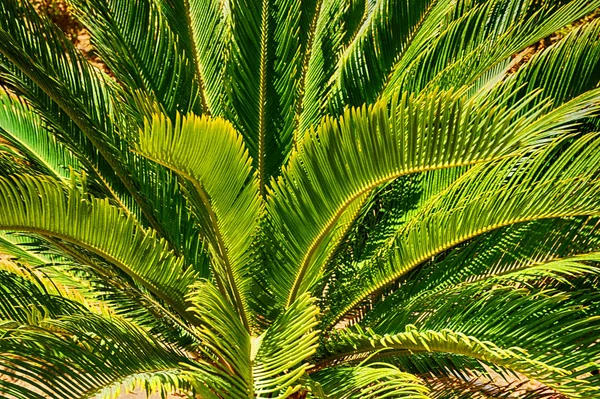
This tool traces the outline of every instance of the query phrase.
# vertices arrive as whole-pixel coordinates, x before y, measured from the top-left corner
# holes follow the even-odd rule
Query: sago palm
[[[73,11],[90,33],[95,53],[105,66],[96,68],[45,15],[38,15],[26,0],[0,1],[0,134],[3,140],[0,175],[0,247],[4,254],[0,276],[0,397],[16,399],[111,397],[125,385],[204,398],[497,398],[596,398],[600,397],[600,228],[600,88],[600,21],[581,19],[600,7],[596,0],[69,0]],[[548,36],[554,41],[534,51],[524,51]]]

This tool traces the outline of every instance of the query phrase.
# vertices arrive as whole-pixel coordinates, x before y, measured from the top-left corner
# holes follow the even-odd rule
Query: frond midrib
[[[315,9],[315,13],[311,22],[309,29],[305,52],[302,62],[298,87],[299,87],[299,91],[295,109],[294,124],[293,143],[292,148],[297,148],[300,122],[300,118],[303,110],[303,101],[306,87],[305,86],[306,76],[312,52],[312,48],[322,6],[323,0],[317,0]]]
[[[196,320],[188,310],[183,308],[167,295],[162,292],[149,282],[136,273],[125,264],[112,256],[112,255],[94,246],[77,240],[67,235],[54,232],[47,229],[37,228],[28,226],[14,225],[3,225],[1,230],[10,230],[33,233],[60,239],[90,251],[100,256],[116,266],[151,292],[174,309],[187,321],[194,325],[196,324]]]
[[[498,158],[496,157],[490,157],[466,162],[462,162],[445,165],[440,165],[433,167],[423,167],[411,168],[388,174],[381,178],[374,181],[358,190],[343,203],[340,206],[336,212],[325,225],[319,234],[312,242],[307,252],[304,256],[287,301],[287,306],[294,302],[297,297],[303,278],[317,249],[327,235],[335,225],[346,209],[358,198],[362,195],[384,183],[402,176],[414,173],[446,169],[450,167],[457,167],[466,166],[488,162]]]
[[[218,221],[208,194],[204,188],[198,180],[184,171],[178,169],[178,174],[192,184],[196,190],[202,202],[209,214],[211,225],[217,237],[217,242],[219,253],[225,264],[226,273],[228,278],[231,282],[230,287],[233,291],[235,306],[239,313],[245,328],[250,332],[250,327],[246,313],[245,303],[240,292],[233,274],[231,263],[221,230]],[[146,157],[149,159],[165,167],[170,168],[165,162],[153,157]],[[223,291],[222,282],[217,278],[219,285],[220,291]],[[226,292],[221,292],[224,296],[228,296]]]
[[[436,254],[453,247],[476,236],[490,232],[499,228],[511,225],[538,220],[547,219],[582,216],[582,212],[571,211],[562,213],[550,214],[546,214],[539,216],[533,216],[525,218],[514,219],[486,227],[478,230],[470,234],[459,237],[439,248],[432,249],[421,257],[416,259],[404,266],[402,270],[384,279],[355,298],[354,300],[335,316],[332,322],[328,323],[326,330],[331,330],[332,327],[357,305],[369,296],[375,293],[389,285],[403,276],[415,267]],[[594,216],[600,215],[600,211],[585,213],[585,215]]]
[[[258,111],[259,115],[258,122],[258,152],[257,156],[259,185],[260,196],[264,199],[267,181],[265,167],[266,159],[265,145],[266,125],[266,110],[267,70],[268,34],[269,0],[262,0],[261,25],[260,52],[259,87]]]
[[[207,100],[206,92],[205,81],[200,65],[196,43],[194,39],[194,35],[192,27],[192,23],[190,9],[190,5],[189,0],[183,0],[185,9],[186,19],[186,27],[189,38],[190,45],[192,52],[192,61],[194,65],[195,75],[198,80],[200,100],[201,100],[202,112],[207,115],[211,116],[211,112]]]

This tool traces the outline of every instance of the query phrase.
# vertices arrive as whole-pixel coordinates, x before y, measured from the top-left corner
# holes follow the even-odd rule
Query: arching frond
[[[246,324],[244,291],[246,291],[247,280],[244,268],[248,261],[249,249],[258,221],[262,206],[257,179],[251,167],[251,161],[240,137],[229,123],[221,119],[200,118],[192,115],[182,118],[178,117],[174,126],[165,116],[156,115],[140,137],[139,148],[142,154],[172,169],[192,183],[200,200],[200,212],[206,216],[207,223],[204,234],[209,238],[217,276],[222,282],[227,282],[225,288],[230,299],[235,305]]]
[[[296,135],[296,142],[300,142],[306,133],[312,128],[317,125],[326,114],[324,104],[329,89],[328,81],[335,71],[337,57],[343,43],[344,33],[343,27],[344,21],[344,0],[316,0],[317,7],[311,23],[310,32],[303,63],[303,72],[301,76],[301,84],[297,115],[298,123]]]
[[[185,354],[164,346],[136,326],[117,319],[110,319],[91,314],[87,314],[40,321],[39,325],[0,326],[0,353],[3,359],[0,382],[0,388],[3,392],[19,399],[37,399],[47,397],[55,399],[70,399],[91,397],[107,388],[147,373],[146,378],[154,376],[158,382],[161,375],[169,379],[162,378],[161,385],[165,387],[173,386],[174,381],[185,387],[187,383],[181,369],[192,362]],[[18,384],[11,379],[18,379]]]
[[[302,386],[296,382],[305,374],[310,365],[305,360],[316,351],[317,335],[313,329],[317,323],[318,308],[314,305],[314,301],[307,294],[300,298],[284,313],[259,337],[251,338],[233,308],[210,283],[199,283],[189,299],[193,304],[192,310],[198,314],[202,322],[199,332],[205,339],[206,351],[212,363],[204,362],[189,372],[212,375],[212,379],[206,383],[215,393],[222,392],[224,388],[232,398],[247,398],[251,397],[264,398],[285,398],[298,391]]]
[[[435,34],[440,24],[453,10],[452,1],[419,0],[421,1],[380,1],[375,3],[373,9],[368,15],[351,43],[344,50],[339,59],[335,72],[331,78],[333,82],[328,98],[328,107],[334,116],[341,112],[345,105],[358,106],[376,101],[388,75],[399,57],[412,46],[416,34],[423,36]]]
[[[47,131],[41,118],[24,102],[4,91],[0,91],[0,136],[7,140],[20,151],[39,168],[41,172],[59,178],[68,178],[70,174],[70,168],[77,170],[81,167],[76,157]]]
[[[12,16],[0,20],[0,52],[9,65],[9,81],[19,94],[24,94],[32,105],[61,133],[65,135],[71,151],[90,162],[90,169],[95,171],[99,181],[125,210],[134,213],[137,207],[157,230],[161,227],[156,221],[149,206],[138,192],[130,173],[124,165],[121,151],[123,143],[116,130],[112,107],[120,101],[117,88],[98,70],[93,67],[54,24],[46,17],[38,15],[30,3],[22,0],[10,0],[0,4],[0,14]]]
[[[600,65],[598,53],[600,52],[600,23],[593,21],[573,30],[563,38],[543,51],[537,53],[514,73],[506,77],[506,81],[515,81],[520,88],[518,98],[526,97],[537,90],[542,89],[541,98],[551,98],[555,107],[587,91],[596,88],[600,79]]]
[[[413,375],[402,371],[395,367],[384,363],[372,363],[366,366],[346,367],[337,367],[317,373],[311,377],[320,383],[324,391],[328,396],[343,399],[357,399],[369,397],[381,397],[399,399],[407,398],[418,399],[429,399],[429,391],[419,379]]]
[[[570,371],[547,364],[539,360],[535,356],[516,346],[505,348],[500,347],[492,342],[479,339],[450,329],[436,330],[421,330],[412,325],[407,325],[404,332],[386,335],[379,335],[369,331],[365,332],[359,329],[355,332],[345,332],[338,338],[348,346],[351,352],[362,351],[375,352],[388,350],[396,355],[403,353],[407,355],[413,352],[443,352],[468,356],[516,371],[556,389],[574,395],[571,397],[586,397],[580,394],[587,391],[586,383],[570,377]]]
[[[317,351],[318,331],[314,330],[318,323],[317,318],[319,311],[312,298],[308,295],[303,295],[288,309],[260,336],[253,343],[253,350],[256,354],[254,359],[253,374],[257,397],[274,397],[285,398],[301,389],[302,385],[297,383],[312,366],[306,360]]]
[[[67,195],[59,185],[46,180],[27,177],[0,180],[0,228],[7,230],[16,230],[34,232],[62,239],[91,251],[117,266],[124,272],[174,308],[182,317],[187,315],[184,297],[194,277],[194,272],[189,268],[185,269],[183,259],[175,257],[167,248],[165,242],[156,238],[154,233],[146,232],[138,226],[132,218],[124,216],[117,208],[111,206],[104,200],[86,200],[77,189],[71,189]]]
[[[332,300],[345,291],[344,286],[354,284],[354,278],[365,261],[377,255],[382,246],[389,240],[393,238],[398,229],[425,203],[434,196],[441,193],[465,173],[468,167],[457,167],[457,168],[437,170],[419,174],[404,176],[384,186],[375,193],[373,198],[363,206],[361,212],[344,242],[327,264],[322,283],[327,287],[323,300],[325,307]]]
[[[556,154],[553,146],[529,160],[508,160],[494,165],[477,167],[471,170],[442,196],[423,208],[399,231],[395,239],[391,241],[387,252],[361,271],[361,283],[354,293],[345,292],[346,298],[351,298],[337,315],[341,316],[366,297],[396,280],[427,259],[468,239],[503,226],[531,220],[560,217],[591,215],[597,215],[600,210],[597,191],[600,187],[597,180],[596,157],[600,153],[597,148],[600,143],[595,134],[589,134],[568,147],[554,162],[550,162]],[[450,230],[442,229],[441,225],[454,227]]]
[[[225,65],[231,40],[231,21],[229,5],[227,1],[213,0],[209,1],[187,0],[155,0],[161,7],[170,29],[174,31],[178,37],[178,47],[182,49],[190,59],[189,67],[193,69],[200,86],[199,91],[203,114],[223,117],[228,110],[228,106],[225,89]]]
[[[28,279],[21,276],[4,270],[0,270],[0,320],[9,320],[21,323],[25,323],[36,324],[40,319],[57,317],[63,315],[81,314],[86,311],[85,307],[78,303],[54,294],[47,293],[43,285],[35,281],[35,279]]]
[[[192,111],[202,113],[202,107],[198,84],[193,66],[192,54],[184,51],[184,46],[170,29],[167,21],[153,0],[146,0],[132,3],[110,0],[95,0],[91,1],[69,0],[70,5],[76,9],[79,18],[90,32],[91,39],[102,60],[119,81],[126,85],[129,91],[142,90],[147,94],[155,97],[172,117],[177,111],[185,113]]]
[[[383,341],[403,330],[406,325],[416,324],[421,331],[440,331],[447,329],[467,335],[475,335],[481,340],[487,340],[505,348],[520,347],[528,357],[552,367],[564,370],[566,379],[559,385],[553,382],[517,369],[513,369],[545,384],[571,397],[592,397],[597,394],[597,376],[589,373],[597,368],[597,355],[600,348],[596,348],[594,331],[598,328],[597,308],[598,252],[544,263],[480,281],[462,283],[438,292],[433,291],[426,295],[417,296],[414,301],[389,314],[385,322],[378,323],[375,329]],[[487,362],[509,368],[496,360],[479,358]],[[376,336],[370,342],[378,348],[380,344]],[[389,352],[393,356],[407,356],[408,354]],[[423,363],[427,371],[427,360]],[[450,363],[450,371],[455,368]]]
[[[512,55],[598,8],[600,3],[573,0],[564,4],[547,1],[537,4],[525,1],[508,1],[502,0],[489,2],[464,8],[456,19],[451,20],[437,36],[430,35],[423,38],[428,45],[420,47],[421,51],[402,57],[396,65],[383,91],[384,95],[390,96],[399,89],[419,92],[426,87],[454,87],[471,83],[498,64],[508,67]]]
[[[369,311],[364,322],[368,325],[379,324],[384,316],[425,295],[429,296],[461,283],[477,281],[518,270],[525,270],[530,267],[556,259],[594,252],[600,250],[600,232],[597,218],[574,218],[572,219],[552,219],[538,220],[505,227],[483,235],[467,244],[456,248],[441,260],[429,263],[409,274],[399,285],[398,289]]]
[[[340,121],[326,120],[317,131],[308,136],[270,193],[267,209],[273,221],[273,236],[285,245],[278,254],[280,267],[272,278],[279,297],[287,297],[289,303],[298,294],[306,291],[320,275],[322,265],[313,263],[312,255],[346,208],[359,196],[379,185],[406,174],[483,162],[514,154],[517,149],[540,143],[560,132],[558,126],[569,125],[576,115],[571,115],[569,107],[580,109],[582,104],[593,105],[593,95],[585,96],[566,107],[536,120],[534,114],[517,118],[510,112],[498,106],[495,99],[482,99],[475,109],[474,99],[465,102],[457,93],[436,93],[419,97],[404,95],[400,100],[394,99],[388,106],[387,102],[380,102],[368,109],[348,110]],[[474,126],[484,126],[486,131],[476,130]]]

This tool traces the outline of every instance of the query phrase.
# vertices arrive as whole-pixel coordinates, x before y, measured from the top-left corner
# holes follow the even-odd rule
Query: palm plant
[[[600,290],[600,118],[600,21],[570,26],[600,6],[598,0],[70,0],[70,6],[87,29],[106,68],[95,68],[45,15],[38,15],[27,0],[0,1],[0,251],[0,314],[0,397],[17,399],[111,397],[129,385],[200,398],[501,398],[516,394],[523,398],[600,398]],[[527,58],[522,51],[559,30],[558,40]]]

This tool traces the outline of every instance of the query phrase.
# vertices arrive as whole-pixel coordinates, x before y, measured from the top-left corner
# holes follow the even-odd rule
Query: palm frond
[[[489,340],[505,348],[516,347],[526,350],[528,355],[548,365],[568,371],[567,379],[559,387],[553,382],[522,373],[540,381],[570,397],[592,397],[597,394],[597,376],[589,373],[597,368],[598,350],[595,346],[595,331],[598,327],[597,311],[598,253],[540,263],[528,269],[516,270],[500,276],[493,276],[484,280],[459,284],[441,291],[418,297],[399,312],[390,313],[385,321],[375,327],[378,333],[393,336],[405,326],[416,324],[420,330],[437,331],[448,329],[470,335],[475,335],[481,340]],[[503,365],[492,360],[497,365]]]
[[[339,52],[342,48],[344,36],[344,0],[316,0],[317,6],[312,20],[303,63],[303,70],[300,82],[300,89],[297,112],[296,142],[300,142],[308,131],[319,123],[326,114],[325,99],[328,92],[328,82],[335,70],[335,66]]]
[[[229,123],[221,119],[200,118],[192,115],[182,118],[178,117],[174,125],[164,116],[156,115],[140,137],[139,147],[142,154],[170,168],[190,181],[193,185],[201,202],[197,205],[201,207],[200,212],[206,215],[208,224],[204,230],[211,247],[215,272],[222,284],[227,281],[226,287],[228,297],[237,308],[246,325],[246,317],[244,292],[247,284],[244,268],[248,260],[249,249],[260,216],[262,205],[259,193],[259,184],[252,170],[251,161],[241,138]],[[221,149],[217,153],[213,150],[217,148]]]
[[[225,70],[231,38],[231,24],[230,11],[227,2],[213,0],[209,1],[187,0],[155,0],[159,4],[171,30],[178,36],[178,45],[189,57],[200,86],[199,91],[203,114],[224,117],[229,107],[225,90]]]
[[[7,140],[20,151],[45,174],[64,179],[70,177],[70,169],[80,170],[81,166],[75,156],[52,136],[44,127],[42,119],[22,101],[4,91],[0,91],[0,136]]]
[[[555,105],[561,104],[588,90],[595,88],[600,80],[600,66],[598,54],[600,50],[600,22],[593,21],[588,24],[584,24],[568,33],[565,37],[545,50],[536,54],[507,79],[514,79],[522,88],[519,97],[524,97],[539,89],[543,90],[542,97],[550,97]]]
[[[87,309],[79,303],[57,295],[48,293],[45,289],[43,285],[34,279],[27,279],[17,274],[11,273],[5,270],[0,270],[0,320],[9,320],[21,323],[36,324],[40,319],[47,318],[54,318],[63,315],[67,315],[80,314]]]
[[[14,234],[4,232],[0,232],[0,250],[3,255],[10,257],[10,259],[18,262],[27,264],[27,266],[35,268],[54,261],[55,260],[35,252],[28,249],[27,246],[32,241],[27,237],[21,236]]]
[[[312,330],[317,324],[318,309],[314,304],[314,300],[307,295],[300,298],[259,337],[250,337],[233,308],[211,283],[201,282],[189,297],[193,305],[191,310],[198,314],[202,322],[199,332],[204,338],[205,351],[209,360],[189,371],[203,375],[211,375],[212,379],[206,383],[214,393],[222,392],[224,388],[232,398],[246,398],[250,397],[265,398],[286,398],[300,389],[302,385],[296,383],[305,373],[309,366],[306,359],[317,350],[317,332]]]
[[[552,260],[596,251],[600,249],[600,239],[597,218],[568,218],[559,220],[555,219],[538,220],[505,227],[483,235],[467,244],[456,248],[441,259],[429,263],[409,274],[399,283],[399,287],[367,313],[364,321],[365,325],[379,324],[384,316],[425,295],[432,295],[461,283],[472,282],[530,267]]]
[[[146,380],[153,376],[165,387],[173,386],[172,382],[179,379],[179,384],[186,386],[186,381],[181,369],[191,362],[184,353],[166,347],[136,326],[117,319],[111,319],[91,314],[42,320],[38,325],[0,326],[0,350],[3,360],[0,382],[0,386],[3,392],[19,399],[36,399],[46,397],[57,399],[67,399],[91,397],[107,388],[147,373]],[[11,378],[17,379],[19,383],[12,382]],[[170,377],[160,379],[160,375]]]
[[[377,255],[382,246],[389,240],[393,238],[398,229],[425,203],[434,196],[441,193],[465,173],[468,167],[436,170],[424,173],[404,176],[377,190],[372,199],[368,200],[362,208],[358,217],[342,244],[326,265],[326,270],[322,283],[328,288],[323,298],[325,307],[330,300],[329,295],[338,295],[344,291],[344,285],[353,284],[354,277],[364,262]]]
[[[0,180],[0,210],[0,225],[2,229],[34,232],[65,240],[93,252],[114,264],[131,277],[174,308],[180,315],[189,317],[186,308],[184,297],[194,277],[194,271],[183,264],[183,259],[175,257],[168,249],[165,242],[156,238],[155,233],[145,231],[136,224],[133,218],[124,216],[118,209],[108,204],[106,200],[86,200],[76,188],[70,189],[67,195],[60,186],[47,180],[24,177]]]
[[[463,9],[456,18],[444,27],[438,36],[422,37],[428,44],[420,47],[420,51],[413,51],[410,56],[403,56],[396,65],[383,91],[383,95],[388,96],[400,89],[418,92],[426,87],[452,87],[469,84],[497,65],[508,67],[510,61],[509,57],[599,7],[600,3],[575,0],[563,4],[546,1],[536,4],[524,1],[509,1],[501,0],[477,4]]]
[[[146,0],[135,3],[127,3],[111,0],[95,0],[91,1],[69,0],[70,5],[74,8],[79,19],[89,31],[95,49],[117,79],[124,84],[129,91],[142,90],[147,94],[154,96],[173,118],[176,112],[192,112],[201,113],[203,109],[200,98],[199,84],[195,77],[192,54],[184,51],[184,46],[168,26],[168,22],[154,1]]]
[[[312,256],[348,206],[361,195],[382,184],[407,174],[472,164],[504,157],[531,145],[535,146],[564,131],[558,128],[580,118],[571,111],[576,109],[586,115],[593,111],[594,93],[584,96],[555,112],[538,118],[540,112],[529,111],[528,116],[515,118],[513,112],[503,108],[493,99],[478,98],[464,101],[459,93],[431,93],[420,97],[403,95],[401,99],[379,102],[375,106],[349,111],[338,121],[327,118],[316,132],[312,132],[292,158],[282,177],[278,179],[267,201],[267,209],[273,221],[273,236],[286,247],[277,249],[276,263],[283,266],[272,279],[278,298],[288,298],[288,303],[311,286],[319,276],[323,265],[313,263]],[[474,101],[482,101],[473,113]],[[485,131],[477,129],[473,126],[485,126]]]
[[[445,194],[420,210],[410,221],[400,229],[395,239],[391,241],[387,251],[361,270],[359,288],[355,286],[356,294],[346,291],[345,296],[352,299],[335,311],[336,320],[369,295],[390,284],[423,262],[441,252],[480,234],[508,225],[537,219],[589,215],[598,215],[597,191],[600,187],[596,176],[597,148],[600,143],[595,134],[585,136],[566,148],[554,162],[548,163],[556,154],[554,145],[540,152],[528,162],[521,160],[509,160],[493,165],[474,168],[447,190]],[[440,228],[440,226],[453,226],[450,230]]]
[[[117,87],[109,81],[107,77],[93,67],[54,24],[45,17],[38,15],[30,3],[22,0],[9,0],[0,5],[0,15],[7,16],[1,18],[0,31],[1,42],[0,51],[8,72],[10,85],[19,95],[24,94],[29,101],[58,131],[65,135],[71,151],[90,161],[90,168],[96,172],[99,181],[123,208],[132,212],[138,205],[153,227],[160,228],[148,206],[139,194],[129,173],[124,167],[121,150],[123,143],[117,134],[114,122],[117,118],[111,118],[114,103],[118,103]]]
[[[343,399],[357,399],[369,397],[381,397],[399,399],[429,399],[429,390],[416,376],[402,371],[391,365],[383,363],[372,363],[368,365],[352,367],[335,367],[310,376],[322,385],[323,390],[329,397]]]
[[[253,395],[251,353],[252,355],[252,339],[246,327],[242,322],[236,309],[219,291],[212,283],[201,281],[195,284],[194,289],[189,296],[189,300],[192,304],[190,310],[199,316],[201,324],[197,330],[203,341],[202,351],[206,359],[187,371],[194,378],[200,375],[204,381],[204,388],[216,398],[219,392],[227,392],[229,397],[237,399],[247,398]]]
[[[412,325],[407,325],[404,332],[382,335],[356,328],[356,331],[340,333],[336,340],[336,351],[340,352],[343,347],[347,347],[350,353],[362,352],[371,353],[390,351],[389,354],[396,356],[413,352],[441,352],[464,355],[510,369],[543,383],[557,390],[571,394],[575,397],[582,397],[579,393],[588,391],[585,382],[570,377],[570,371],[559,367],[555,367],[540,360],[536,356],[517,346],[503,348],[490,341],[481,340],[475,337],[448,328],[440,330],[428,329],[420,329]],[[344,357],[340,356],[342,362]]]
[[[376,3],[352,41],[344,50],[338,61],[335,72],[331,78],[331,89],[328,95],[328,109],[332,115],[339,115],[345,105],[358,106],[376,101],[389,73],[396,62],[412,44],[416,33],[422,31],[431,34],[452,9],[452,2],[447,0],[438,1],[430,0],[418,1],[381,1]]]
[[[302,385],[296,383],[307,371],[312,366],[306,360],[316,352],[318,344],[318,331],[314,330],[318,323],[317,318],[319,311],[312,298],[308,295],[303,295],[288,309],[253,343],[256,356],[254,360],[253,371],[254,384],[257,397],[266,398],[275,396],[281,398],[285,398],[301,389]]]

